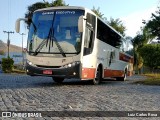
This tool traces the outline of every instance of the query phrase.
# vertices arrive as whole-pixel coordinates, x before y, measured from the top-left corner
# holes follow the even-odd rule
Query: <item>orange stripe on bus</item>
[[[82,68],[82,79],[94,79],[95,77],[95,73],[96,69],[94,68]]]
[[[114,70],[104,69],[104,77],[123,77],[124,75],[124,71],[120,70]]]

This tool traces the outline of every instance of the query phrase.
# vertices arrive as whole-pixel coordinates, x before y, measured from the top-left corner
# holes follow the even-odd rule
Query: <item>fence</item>
[[[156,69],[153,69],[149,67],[143,66],[141,70],[142,75],[143,74],[150,73],[155,73],[160,74],[160,68]]]

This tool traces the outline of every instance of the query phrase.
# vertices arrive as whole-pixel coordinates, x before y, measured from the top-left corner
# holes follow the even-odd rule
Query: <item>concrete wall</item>
[[[14,64],[22,64],[22,59],[23,61],[22,54],[21,52],[10,52],[9,54],[10,58],[13,58],[14,62]],[[1,62],[2,58],[7,58],[8,57],[8,53],[4,54],[6,55],[0,55],[0,60]],[[24,53],[24,60],[26,58]]]

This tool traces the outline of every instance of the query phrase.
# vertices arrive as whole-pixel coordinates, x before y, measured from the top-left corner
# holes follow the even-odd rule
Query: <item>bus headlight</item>
[[[27,60],[27,63],[32,66],[37,66],[35,65],[31,62],[31,61]]]
[[[28,60],[25,62],[30,65],[33,65],[31,64],[33,63]]]
[[[72,64],[68,64],[68,67],[72,67]]]

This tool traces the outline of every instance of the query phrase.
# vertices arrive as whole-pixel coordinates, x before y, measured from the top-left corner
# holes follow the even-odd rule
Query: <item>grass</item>
[[[25,70],[22,70],[14,69],[13,68],[12,73],[21,74],[25,74],[26,73]]]
[[[145,74],[143,75],[147,77],[147,79],[145,80],[137,81],[134,83],[138,84],[151,85],[156,85],[160,86],[160,74]]]

